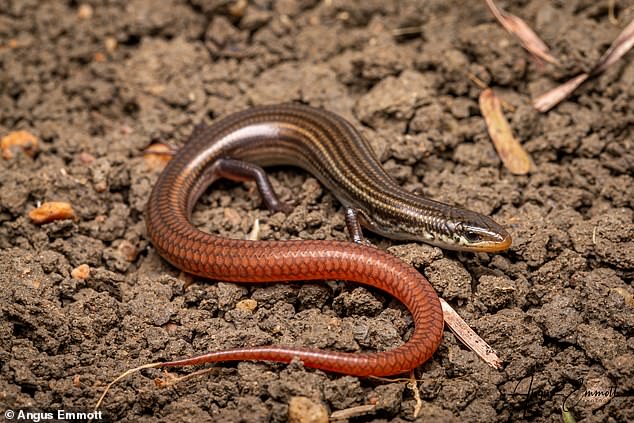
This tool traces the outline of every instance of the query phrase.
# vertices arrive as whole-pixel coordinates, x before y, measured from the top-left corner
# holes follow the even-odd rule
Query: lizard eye
[[[473,243],[477,242],[481,240],[480,234],[476,232],[471,230],[467,230],[466,232],[465,230],[464,236],[467,241],[471,243]]]

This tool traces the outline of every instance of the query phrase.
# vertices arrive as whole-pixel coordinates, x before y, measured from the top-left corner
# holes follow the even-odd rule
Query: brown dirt
[[[582,421],[634,421],[634,324],[632,279],[634,275],[634,117],[633,52],[548,114],[539,114],[530,107],[530,98],[590,67],[620,31],[608,21],[607,2],[506,1],[509,11],[526,18],[565,64],[561,70],[535,63],[493,20],[483,2],[409,1],[255,1],[242,10],[237,1],[90,1],[92,14],[73,1],[0,0],[0,136],[22,128],[40,137],[40,151],[33,159],[24,153],[0,162],[0,410],[26,408],[41,411],[92,409],[105,384],[123,370],[140,364],[235,346],[286,343],[349,351],[389,349],[402,342],[412,323],[399,304],[383,294],[348,284],[245,286],[191,279],[159,258],[145,237],[143,209],[157,172],[146,167],[141,151],[153,141],[182,144],[195,124],[256,104],[298,100],[333,110],[351,119],[371,141],[388,171],[406,187],[442,201],[467,205],[510,227],[515,245],[505,255],[458,254],[420,245],[398,243],[370,235],[371,241],[419,267],[445,299],[499,352],[505,363],[502,372],[487,367],[448,333],[433,359],[417,371],[423,407],[419,421],[560,421],[563,397],[587,386],[615,388],[616,397],[598,408],[581,402],[573,411]],[[181,382],[175,388],[157,389],[151,381],[162,373],[148,370],[117,385],[102,406],[110,418],[128,421],[285,422],[292,396],[306,396],[334,411],[378,401],[378,409],[353,421],[414,421],[415,396],[405,385],[339,376],[303,368],[300,364],[239,363],[220,367],[218,373]],[[294,168],[271,173],[282,199],[292,199],[296,209],[289,217],[264,211],[252,185],[220,183],[207,193],[195,211],[194,220],[203,229],[241,238],[259,217],[264,238],[347,239],[340,205],[312,177]],[[476,103],[480,90],[466,75],[477,75],[517,108],[508,114],[515,132],[536,162],[536,172],[522,178],[505,172],[489,140]],[[70,201],[78,219],[35,226],[26,214],[43,201]],[[70,271],[85,263],[91,270],[87,279],[73,279]],[[420,27],[420,32],[394,37],[393,28]],[[243,298],[257,301],[255,312],[236,306]]]

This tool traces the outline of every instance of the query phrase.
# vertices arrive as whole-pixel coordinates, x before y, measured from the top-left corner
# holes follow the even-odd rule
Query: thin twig
[[[487,84],[481,79],[471,72],[466,72],[467,76],[475,85],[484,90],[485,89],[489,88],[488,84]]]
[[[127,370],[118,376],[112,381],[109,383],[96,404],[94,411],[98,410],[105,396],[112,386],[119,381],[133,373],[137,372],[144,369],[152,368],[156,368],[160,367],[163,363],[149,363],[151,364],[146,364]]]
[[[482,89],[485,90],[490,88],[488,84],[487,84],[481,79],[471,72],[466,72],[467,77],[477,86]],[[504,109],[510,112],[514,112],[517,108],[500,97],[499,99],[501,104]]]
[[[419,34],[423,32],[423,26],[414,26],[410,27],[403,27],[394,29],[391,31],[393,36],[397,36],[410,35]]]
[[[462,343],[473,351],[486,363],[497,370],[502,368],[502,361],[497,354],[495,350],[484,341],[455,311],[446,301],[441,298],[440,300],[444,316],[445,322],[452,331]]]
[[[330,421],[341,420],[347,420],[351,418],[371,413],[376,409],[376,405],[368,404],[349,408],[343,410],[339,410],[331,413],[330,417]]]
[[[616,26],[619,24],[618,20],[615,15],[615,0],[608,0],[608,18],[610,22],[611,23]]]
[[[413,418],[417,418],[420,413],[422,409],[423,404],[421,399],[419,390],[417,385],[417,381],[414,376],[414,372],[413,369],[410,373],[410,378],[407,387],[413,392],[416,404],[414,409]]]
[[[174,376],[166,370],[164,372],[167,380],[163,379],[156,379],[155,384],[160,388],[165,388],[186,381],[190,379],[210,373],[219,371],[218,367],[211,367],[203,369],[178,377]]]

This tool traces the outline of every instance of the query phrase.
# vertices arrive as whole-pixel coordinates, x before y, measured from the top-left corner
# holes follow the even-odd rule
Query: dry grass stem
[[[413,416],[415,419],[419,415],[423,405],[417,383],[417,381],[414,375],[413,369],[410,373],[410,378],[409,382],[407,386],[413,393],[415,400],[415,406]]]
[[[617,37],[605,53],[600,58],[590,74],[594,76],[603,72],[617,61],[634,46],[634,20],[632,20]]]
[[[497,6],[493,0],[486,0],[487,5],[496,18],[507,31],[518,38],[524,48],[536,57],[547,62],[555,65],[559,65],[558,60],[549,53],[549,48],[523,20],[516,16],[505,11]]]
[[[93,411],[97,411],[101,405],[106,395],[111,388],[114,384],[128,376],[133,373],[139,372],[141,370],[151,368],[156,368],[160,367],[163,363],[150,363],[146,364],[130,369],[129,369],[122,373],[118,376],[106,386],[106,388],[98,400]]]
[[[363,415],[371,413],[376,409],[376,405],[368,404],[369,405],[364,405],[353,407],[346,409],[336,411],[330,414],[330,421],[346,420]]]

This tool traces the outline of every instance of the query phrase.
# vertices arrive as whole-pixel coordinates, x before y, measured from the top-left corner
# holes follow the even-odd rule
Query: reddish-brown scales
[[[206,362],[237,360],[267,360],[289,362],[296,356],[307,366],[325,370],[361,376],[372,375],[389,375],[403,372],[416,367],[431,357],[442,337],[443,319],[439,301],[433,289],[422,275],[401,261],[375,248],[345,242],[327,241],[294,241],[266,242],[234,240],[221,246],[215,244],[219,237],[207,234],[195,252],[177,248],[168,253],[178,240],[169,238],[167,233],[154,232],[160,225],[153,226],[150,222],[148,230],[158,249],[167,260],[186,271],[209,278],[239,282],[265,282],[298,280],[339,279],[357,282],[384,290],[402,301],[411,312],[416,326],[413,334],[405,344],[394,350],[367,354],[355,354],[286,347],[256,347],[214,352],[193,358],[165,363],[165,366],[200,364]],[[187,232],[196,230],[184,221],[176,232],[179,236],[187,236]],[[225,264],[223,256],[233,256],[233,263]],[[302,274],[294,272],[297,266],[308,270]],[[271,266],[272,257],[276,260],[276,266]],[[248,250],[248,255],[240,253]]]

